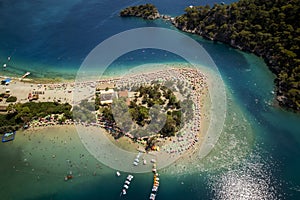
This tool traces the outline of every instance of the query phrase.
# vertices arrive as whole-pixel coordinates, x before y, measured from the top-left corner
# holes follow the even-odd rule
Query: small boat
[[[134,162],[133,165],[136,166],[139,164],[136,162]]]
[[[156,195],[152,193],[151,194],[149,200],[154,200]]]
[[[123,195],[126,195],[127,193],[125,189],[123,189],[122,192]]]
[[[144,158],[143,163],[145,166],[147,163],[147,162]]]
[[[73,178],[74,177],[70,174],[66,176],[65,176],[64,180],[67,181]]]
[[[128,175],[127,178],[127,180],[131,181],[133,178],[133,176],[132,175]]]
[[[129,186],[125,184],[123,187],[126,189],[130,188],[129,187]]]
[[[157,186],[153,186],[152,191],[155,192],[157,191],[158,187]]]
[[[16,132],[17,131],[12,131],[14,132],[9,132],[4,134],[2,137],[2,142],[5,143],[3,142],[8,142],[14,140]]]
[[[121,175],[119,171],[117,171],[116,174],[118,177]]]
[[[126,179],[125,184],[130,185],[130,182],[127,180]]]
[[[7,66],[7,64],[3,64],[3,68],[6,68]]]
[[[30,72],[26,72],[22,77],[23,78],[28,77],[26,76],[30,75]]]

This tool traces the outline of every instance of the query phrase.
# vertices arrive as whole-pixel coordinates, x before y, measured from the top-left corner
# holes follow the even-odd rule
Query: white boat
[[[125,189],[123,189],[122,192],[123,195],[126,195],[127,193]]]
[[[143,163],[145,166],[147,163],[147,162],[144,158]]]
[[[28,77],[26,76],[30,75],[30,72],[26,72],[22,77],[23,78]]]
[[[6,68],[7,66],[6,62],[4,65],[3,63],[3,68]]]
[[[121,175],[119,171],[117,171],[116,174],[118,176],[120,176]]]
[[[153,186],[152,191],[155,192],[157,191],[158,187],[157,186]]]
[[[129,173],[128,177],[133,178],[134,176],[130,174]]]
[[[154,200],[156,195],[152,193],[151,194],[149,199],[151,200]]]
[[[134,162],[133,165],[136,166],[139,164],[136,162]]]
[[[127,180],[126,179],[125,184],[130,185],[130,181]]]
[[[139,163],[139,159],[137,157],[134,161],[138,163]]]
[[[123,187],[126,189],[128,189],[130,187],[127,185],[125,183]]]

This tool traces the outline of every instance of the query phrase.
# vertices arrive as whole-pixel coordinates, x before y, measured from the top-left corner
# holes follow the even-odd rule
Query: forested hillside
[[[246,51],[252,52],[259,56],[262,56],[271,70],[277,77],[275,81],[277,88],[277,99],[280,105],[289,109],[300,111],[300,55],[299,51],[300,41],[300,9],[300,0],[276,0],[272,1],[250,0],[242,0],[228,5],[220,5],[216,4],[211,8],[208,6],[191,6],[185,9],[185,14],[177,17],[173,20],[173,24],[178,28],[184,31],[198,34],[209,39],[223,42],[229,44],[234,47]]]

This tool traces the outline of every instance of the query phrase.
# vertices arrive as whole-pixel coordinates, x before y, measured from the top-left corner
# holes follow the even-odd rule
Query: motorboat
[[[125,184],[130,185],[130,182],[127,180],[126,179]]]
[[[2,137],[2,142],[5,143],[3,142],[8,142],[14,140],[16,132],[17,131],[12,131],[14,132],[9,132],[4,134]]]
[[[30,72],[26,72],[22,77],[22,78],[26,78],[29,74],[30,76]]]
[[[117,171],[116,174],[118,176],[120,176],[121,175],[119,171]]]
[[[155,200],[156,195],[152,193],[151,194],[149,200]]]

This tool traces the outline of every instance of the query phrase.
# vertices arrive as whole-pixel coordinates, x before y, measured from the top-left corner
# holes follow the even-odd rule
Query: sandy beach
[[[23,82],[14,78],[8,86],[2,85],[0,92],[5,93],[8,88],[10,94],[17,97],[17,102],[23,103],[28,101],[28,94],[39,94],[39,99],[36,101],[57,101],[63,103],[78,104],[80,100],[85,98],[92,99],[97,84],[110,83],[115,83],[118,88],[130,85],[134,85],[146,83],[155,80],[163,81],[174,80],[181,80],[194,89],[190,91],[191,98],[195,105],[192,121],[185,125],[182,130],[180,136],[173,137],[169,140],[165,140],[160,152],[151,152],[148,154],[143,154],[143,158],[148,164],[153,158],[158,162],[158,169],[166,167],[181,157],[188,157],[197,151],[203,143],[210,121],[210,99],[209,90],[205,83],[207,81],[205,75],[196,69],[189,68],[185,65],[166,65],[166,68],[162,70],[162,65],[157,65],[150,69],[149,64],[131,71],[123,77],[114,77],[96,82],[86,82],[74,83],[70,82],[60,83],[47,83],[43,84],[27,82]],[[126,137],[122,138],[118,140],[114,140],[105,130],[94,124],[91,126],[84,126],[76,127],[81,141],[91,154],[100,161],[109,166],[123,171],[140,172],[145,172],[151,170],[151,165],[139,165],[133,169],[132,163],[138,151],[139,146]],[[28,132],[36,132],[39,128],[39,123],[33,123],[33,128],[29,128]],[[57,125],[51,122],[47,124],[42,124],[42,128],[46,125],[50,125],[55,129]],[[60,141],[66,145],[69,139]],[[76,97],[76,101],[72,99],[74,94]],[[4,101],[0,103],[7,105]],[[102,133],[97,135],[97,132]],[[115,158],[112,158],[113,153]]]
[[[17,98],[17,102],[23,103],[28,102],[28,95],[31,94],[38,94],[40,98],[36,101],[45,102],[51,102],[56,101],[64,103],[72,103],[72,99],[73,85],[75,84],[68,83],[42,84],[34,83],[26,81],[21,81],[17,79],[12,79],[10,83],[7,85],[1,85],[0,88],[0,93],[7,93],[8,89],[11,96],[16,96]],[[0,103],[0,105],[6,105],[8,104],[7,102],[6,104],[4,100]]]

